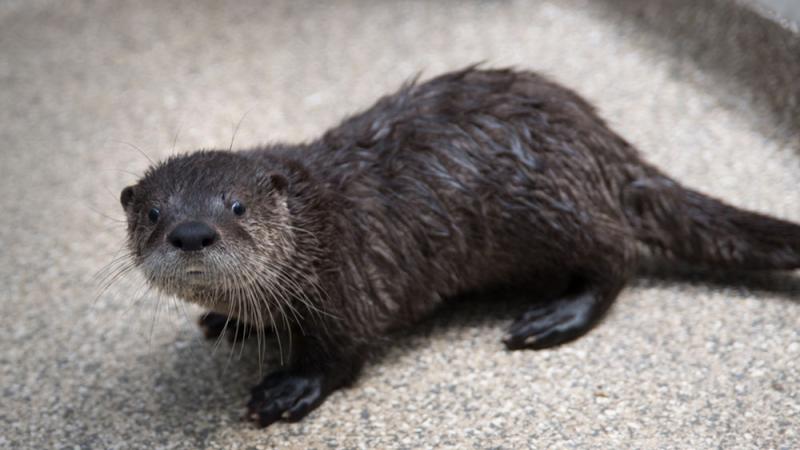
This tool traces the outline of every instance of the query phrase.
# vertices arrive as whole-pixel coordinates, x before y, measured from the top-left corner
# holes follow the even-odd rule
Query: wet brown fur
[[[392,329],[413,323],[456,294],[494,286],[524,288],[548,280],[562,292],[543,305],[535,305],[514,323],[505,342],[509,348],[544,348],[577,338],[598,322],[636,269],[642,244],[666,256],[712,267],[754,269],[792,269],[800,267],[800,225],[741,210],[685,188],[642,160],[635,148],[608,128],[592,106],[573,92],[529,71],[482,70],[472,67],[421,83],[412,82],[360,114],[352,116],[314,142],[302,145],[272,145],[239,152],[207,151],[172,158],[152,168],[122,199],[128,216],[131,253],[156,287],[258,327],[268,326],[292,341],[288,365],[254,389],[248,416],[263,426],[282,418],[295,421],[320,404],[329,392],[354,380],[371,346]],[[219,231],[220,241],[189,260],[208,269],[204,279],[187,289],[181,271],[189,257],[163,241],[172,226],[189,219],[205,221]],[[235,199],[248,206],[247,215],[235,218],[228,209]],[[158,204],[163,217],[154,225],[147,222],[147,211]],[[250,283],[245,292],[241,267]]]

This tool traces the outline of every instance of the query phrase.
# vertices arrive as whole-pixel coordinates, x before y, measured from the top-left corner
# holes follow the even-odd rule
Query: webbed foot
[[[559,345],[577,338],[589,331],[605,312],[605,308],[597,307],[600,303],[592,291],[585,291],[576,295],[551,301],[546,304],[534,306],[529,309],[513,323],[503,342],[509,350],[515,350],[527,348],[536,349],[542,349]]]
[[[254,422],[260,427],[266,427],[279,420],[294,422],[300,420],[322,403],[331,390],[326,387],[325,378],[322,374],[305,374],[290,370],[280,370],[269,375],[258,385],[253,388],[251,394],[251,399],[248,403],[245,419]]]
[[[199,317],[198,324],[207,339],[215,339],[224,334],[227,340],[232,343],[240,342],[245,340],[256,331],[251,326],[240,322],[236,319],[214,312],[207,312]]]

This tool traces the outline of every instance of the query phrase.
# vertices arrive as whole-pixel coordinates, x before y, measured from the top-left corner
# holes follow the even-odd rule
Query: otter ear
[[[123,209],[127,210],[133,200],[134,196],[134,186],[126,186],[122,191],[120,195],[120,201],[123,207]]]
[[[287,178],[281,174],[275,172],[268,174],[269,182],[273,189],[280,193],[285,193],[286,189],[288,188],[289,182]]]

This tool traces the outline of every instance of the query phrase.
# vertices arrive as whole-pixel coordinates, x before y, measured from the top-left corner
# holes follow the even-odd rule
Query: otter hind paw
[[[595,307],[596,303],[594,296],[589,292],[585,292],[580,295],[556,300],[543,305],[538,305],[530,308],[511,325],[508,335],[502,340],[509,350],[528,349],[542,349],[559,345],[577,338],[586,333],[596,322],[599,314]]]

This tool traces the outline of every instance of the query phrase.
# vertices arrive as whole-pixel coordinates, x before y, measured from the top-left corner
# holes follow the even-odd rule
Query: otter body
[[[509,349],[552,347],[581,336],[601,319],[636,268],[641,244],[668,257],[713,267],[755,269],[792,269],[800,267],[800,225],[741,210],[685,188],[645,162],[630,144],[610,130],[589,104],[573,92],[531,72],[467,69],[420,83],[411,83],[307,145],[274,145],[237,152],[205,151],[174,157],[151,168],[138,183],[123,190],[121,201],[128,217],[129,245],[133,259],[154,287],[216,311],[202,320],[213,335],[225,325],[272,331],[283,337],[286,365],[253,389],[247,417],[264,427],[280,419],[297,421],[320,404],[330,392],[353,381],[374,344],[390,331],[418,321],[448,297],[485,288],[511,287],[530,294],[532,307],[513,323],[504,342]],[[533,289],[545,283],[552,289]]]

